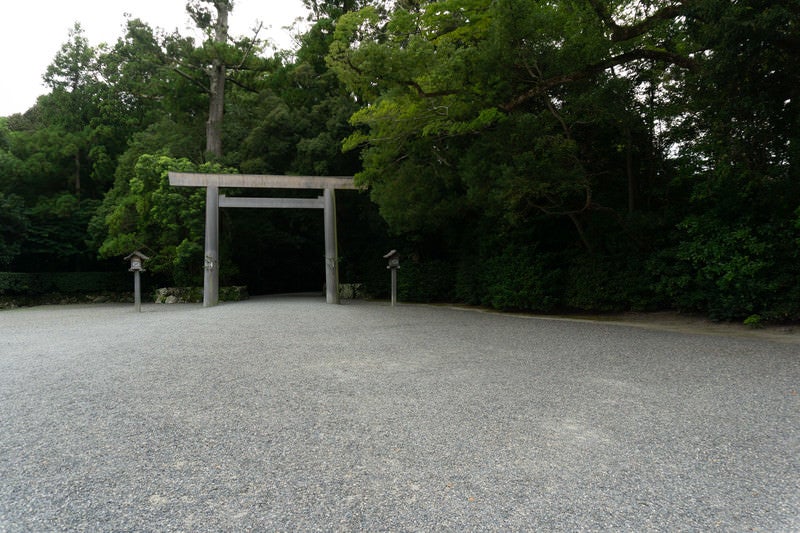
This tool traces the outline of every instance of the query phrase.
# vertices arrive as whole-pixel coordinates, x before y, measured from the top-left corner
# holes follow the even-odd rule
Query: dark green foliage
[[[446,262],[438,260],[424,261],[404,261],[398,273],[398,299],[402,301],[425,302],[441,302],[454,301],[454,279],[451,265]],[[387,287],[390,287],[390,272],[384,267]]]
[[[397,245],[389,238],[387,224],[379,215],[377,206],[371,202],[367,192],[337,191],[337,218],[340,261],[340,283],[359,283],[363,285],[362,292],[375,296],[382,296],[387,294],[389,284],[385,261],[382,256]]]
[[[133,290],[132,274],[124,270],[121,265],[120,272],[52,272],[30,273],[0,272],[0,295],[40,295],[49,293],[70,294],[80,293],[85,294],[107,292],[128,292]]]
[[[661,277],[660,289],[665,298],[678,308],[705,312],[718,319],[742,319],[755,314],[769,320],[797,319],[799,315],[797,228],[791,224],[800,201],[798,166],[800,79],[797,69],[791,68],[793,48],[800,40],[797,23],[800,5],[796,0],[727,2],[709,0],[698,3],[687,26],[688,34],[702,46],[715,51],[701,56],[699,68],[687,73],[682,98],[690,112],[672,134],[689,141],[677,160],[677,185],[688,187],[684,217],[671,237],[673,245],[652,260]]]
[[[618,256],[583,256],[574,259],[567,271],[565,307],[574,310],[600,312],[612,312],[632,310],[639,311],[652,310],[661,307],[666,300],[659,301],[656,291],[656,284],[652,276],[647,270],[642,259],[633,254]]]
[[[681,310],[706,312],[713,318],[726,320],[741,319],[753,314],[758,314],[773,320],[797,319],[800,315],[796,301],[800,277],[797,266],[800,255],[794,242],[798,235],[797,230],[786,225],[751,227],[740,222],[726,223],[708,216],[687,217],[679,227],[684,236],[681,242],[652,262],[661,278],[658,288],[663,297]]]
[[[756,314],[769,320],[798,317],[797,230],[793,226],[800,201],[800,181],[797,176],[799,80],[789,52],[800,42],[796,22],[800,9],[797,0],[731,2],[710,0],[688,3],[651,2],[647,10],[628,2],[543,2],[449,0],[398,6],[386,19],[369,8],[341,18],[328,61],[351,90],[367,103],[351,119],[358,128],[344,146],[361,149],[364,166],[358,177],[370,190],[391,228],[422,249],[443,237],[451,245],[440,253],[438,267],[455,278],[454,295],[463,301],[506,309],[614,311],[666,307],[705,312],[717,318],[740,319]],[[424,275],[438,280],[443,274],[435,268]],[[454,250],[455,243],[469,243],[462,253]]]
[[[29,225],[28,217],[25,212],[23,202],[20,197],[13,195],[6,196],[0,191],[0,266],[6,267],[22,252],[22,244],[26,238]]]
[[[486,289],[480,303],[502,310],[518,310],[548,312],[560,307],[563,282],[563,272],[550,266],[535,247],[524,247],[507,247],[494,257],[488,258],[482,270],[479,280]]]
[[[304,210],[296,212],[285,210],[247,209],[232,209],[224,212],[221,232],[222,254],[229,254],[230,261],[240,267],[233,279],[233,283],[247,284],[251,294],[306,291],[321,292],[324,282],[324,249],[322,212],[318,210]],[[287,196],[284,191],[280,196]]]

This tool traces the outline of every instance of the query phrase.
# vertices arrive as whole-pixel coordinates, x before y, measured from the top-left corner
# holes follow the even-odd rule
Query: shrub
[[[567,272],[565,299],[568,307],[579,310],[603,312],[609,312],[631,310],[644,310],[659,307],[652,279],[638,258],[632,255],[624,255],[618,257],[596,256],[586,256],[576,259]]]
[[[454,297],[454,276],[453,267],[450,263],[439,260],[433,260],[422,262],[407,261],[402,264],[398,274],[398,300],[403,301],[430,302],[452,301]],[[387,273],[387,284],[390,278]]]
[[[561,305],[561,296],[563,285],[563,277],[560,269],[552,268],[548,263],[549,257],[538,253],[535,246],[527,247],[508,247],[500,254],[487,260],[480,278],[486,286],[486,292],[480,303],[501,310],[525,310],[549,312]]]
[[[784,228],[768,226],[752,227],[742,224],[727,224],[709,217],[688,217],[679,227],[685,237],[674,248],[663,253],[653,265],[662,278],[657,289],[679,309],[704,312],[712,318],[723,320],[742,319],[752,315],[759,315],[768,320],[792,319],[800,315],[800,307],[797,303],[797,251],[785,245],[792,242],[791,232]]]

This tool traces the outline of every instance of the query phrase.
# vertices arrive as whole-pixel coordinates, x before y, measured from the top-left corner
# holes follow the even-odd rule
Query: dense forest
[[[355,175],[362,191],[338,193],[342,282],[363,283],[371,295],[385,296],[388,276],[381,256],[392,247],[401,252],[401,299],[463,302],[502,309],[544,312],[675,309],[727,320],[780,321],[800,319],[800,73],[795,64],[800,42],[800,0],[305,0],[309,21],[294,50],[274,52],[258,35],[228,36],[226,18],[236,16],[234,0],[193,0],[186,7],[206,39],[187,38],[128,18],[125,36],[109,46],[89,43],[77,24],[43,76],[50,90],[27,112],[0,119],[0,270],[14,272],[119,271],[122,257],[137,248],[150,255],[149,274],[161,284],[196,285],[202,281],[204,191],[168,186],[167,170],[314,175]],[[247,284],[253,293],[320,289],[323,279],[322,216],[317,212],[278,210],[221,210],[222,284]]]

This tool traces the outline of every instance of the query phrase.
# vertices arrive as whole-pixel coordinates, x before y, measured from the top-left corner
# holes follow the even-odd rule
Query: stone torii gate
[[[219,207],[262,208],[312,208],[324,210],[326,302],[330,304],[339,304],[338,289],[338,254],[336,232],[335,189],[356,189],[352,176],[302,176],[210,174],[169,172],[169,181],[172,186],[206,187],[205,252],[203,306],[208,307],[217,305],[219,296]],[[219,187],[246,188],[267,188],[312,189],[323,190],[323,195],[316,198],[263,198],[229,197],[219,194]]]

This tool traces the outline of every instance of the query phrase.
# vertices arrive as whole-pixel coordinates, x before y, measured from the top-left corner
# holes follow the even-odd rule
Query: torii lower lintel
[[[170,185],[178,186],[206,187],[205,262],[203,306],[208,307],[218,304],[219,284],[219,216],[218,212],[220,207],[281,208],[322,208],[324,212],[326,291],[326,302],[333,304],[339,303],[338,292],[338,247],[336,234],[335,189],[356,189],[352,176],[302,176],[211,174],[169,172]],[[219,194],[219,187],[252,188],[283,188],[324,190],[322,198],[305,200],[279,198],[267,199],[229,198]]]

